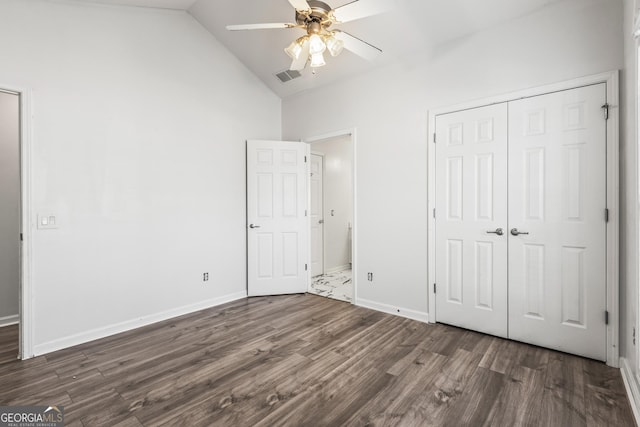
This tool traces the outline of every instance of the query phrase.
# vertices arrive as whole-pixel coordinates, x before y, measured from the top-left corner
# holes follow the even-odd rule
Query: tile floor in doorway
[[[352,271],[350,268],[343,270],[314,277],[313,276],[310,292],[318,295],[351,303],[353,300],[353,292]]]

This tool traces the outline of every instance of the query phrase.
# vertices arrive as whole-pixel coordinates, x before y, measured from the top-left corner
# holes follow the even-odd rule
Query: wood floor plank
[[[360,389],[371,386],[371,380],[377,384],[391,380],[384,372],[392,365],[395,358],[389,357],[388,350],[398,351],[402,354],[408,353],[410,348],[397,346],[404,341],[410,330],[403,327],[407,323],[407,319],[395,318],[383,324],[375,324],[360,333],[356,338],[347,340],[350,346],[338,346],[334,350],[345,358],[344,363],[320,377],[317,383],[297,396],[285,405],[300,408],[296,413],[305,415],[292,418],[288,416],[282,421],[279,415],[274,418],[267,418],[262,421],[266,424],[286,425],[287,423],[302,424],[313,422],[323,425],[341,425],[338,419],[351,417],[349,406],[354,404],[354,397],[335,393],[334,390],[343,388],[346,380],[353,388]],[[371,354],[368,347],[361,344],[368,341],[372,347],[386,348],[386,351],[381,351]],[[326,406],[332,406],[332,411],[325,411]],[[281,408],[280,413],[284,413],[286,408]],[[373,376],[370,371],[376,372]],[[325,418],[331,416],[331,420]]]
[[[358,393],[351,396],[343,394],[340,404],[334,405],[332,411],[325,411],[322,417],[315,417],[323,425],[344,425],[352,418],[353,414],[362,410],[366,407],[367,402],[383,397],[397,384],[397,377],[388,373],[394,362],[406,356],[416,346],[408,344],[417,333],[424,330],[412,321],[405,320],[397,329],[391,338],[387,338],[374,347],[381,350],[373,354],[363,357],[355,364],[346,369],[345,373],[359,379],[368,379],[357,386]]]
[[[143,427],[143,424],[135,417],[130,417],[116,424],[113,424],[112,427]]]
[[[461,395],[449,408],[442,419],[442,425],[447,426],[451,426],[470,425],[474,426],[481,425],[486,422],[495,404],[500,393],[504,389],[507,380],[505,375],[485,368],[477,368],[473,373],[467,387],[465,387]]]
[[[542,404],[546,374],[546,369],[533,369],[519,365],[513,367],[509,374],[505,376],[505,382],[495,404],[483,424],[487,426],[536,426],[543,422],[545,413]],[[561,423],[557,425],[566,426]]]
[[[395,425],[401,422],[406,425],[419,424],[424,421],[421,417],[414,420],[407,416],[416,403],[423,400],[448,359],[448,357],[419,348],[417,353],[411,352],[411,363],[402,370],[388,386],[353,414],[347,424],[364,425]],[[386,372],[391,374],[395,369],[391,369]]]
[[[214,343],[207,343],[201,342],[194,344],[181,346],[173,351],[152,354],[146,356],[142,354],[134,359],[126,358],[124,363],[120,365],[114,364],[100,369],[106,377],[118,380],[125,387],[119,387],[122,393],[127,394],[130,389],[134,394],[136,389],[150,386],[156,382],[163,382],[173,378],[178,378],[184,373],[175,367],[187,365],[193,370],[217,360],[225,359],[232,359],[241,348],[252,348],[257,347],[261,344],[269,344],[264,342],[266,336],[274,331],[270,326],[255,327],[241,334],[226,334],[227,336]]]
[[[282,361],[287,359],[297,351],[302,346],[306,345],[303,341],[295,340],[269,350],[256,353],[250,352],[245,353],[249,357],[240,357],[229,363],[224,364],[224,368],[218,368],[214,371],[204,371],[200,370],[186,377],[182,377],[176,382],[171,382],[158,389],[150,390],[145,397],[144,407],[135,414],[143,423],[149,422],[153,423],[159,419],[165,419],[175,415],[179,417],[181,413],[209,400],[210,396],[215,395],[215,390],[219,389],[226,390],[230,385],[242,380],[247,372],[264,370],[270,360]]]
[[[89,426],[110,426],[121,422],[131,417],[127,403],[115,390],[111,389],[88,395],[83,399],[65,406],[65,420],[73,421],[77,419],[81,420],[84,425]]]
[[[207,400],[197,406],[207,409],[190,412],[191,418],[186,419],[177,411],[175,415],[175,420],[192,425],[209,425],[213,422],[220,425],[240,425],[246,418],[246,414],[257,413],[266,410],[295,396],[296,390],[285,392],[279,388],[280,379],[292,371],[298,371],[311,362],[308,358],[294,353],[286,359],[285,363],[278,363],[267,366],[262,370],[255,370],[248,372],[238,384],[232,384],[222,388],[218,391],[211,393]]]
[[[14,360],[1,366],[0,367],[0,383],[7,381],[16,376],[23,376],[24,378],[25,373],[34,372],[41,368],[44,369],[49,369],[46,358],[43,356],[40,356],[22,361],[18,360]],[[0,387],[0,393],[3,391]]]
[[[547,368],[547,375],[542,402],[542,410],[540,420],[541,425],[550,426],[560,424],[568,427],[585,425],[586,421],[583,359],[574,357],[560,353],[552,353]]]
[[[449,407],[454,405],[462,394],[469,381],[478,367],[481,355],[459,348],[452,354],[442,370],[441,374],[435,380],[433,390],[425,400],[417,404],[419,410],[431,425],[443,425],[446,420],[446,416]]]
[[[60,404],[65,407],[66,425],[135,427],[167,425],[212,426],[287,426],[296,425],[329,426],[481,426],[597,426],[601,425],[634,426],[634,421],[619,371],[594,361],[444,325],[425,324],[312,295],[293,295],[243,299],[25,361],[13,360],[0,364],[0,405]],[[16,345],[17,337],[9,331],[0,331],[0,360],[3,345]]]
[[[19,353],[19,329],[18,325],[10,325],[8,326],[0,327],[0,365],[16,361]]]
[[[303,350],[303,354],[315,360],[320,359],[328,352],[335,352],[338,347],[342,343],[346,343],[353,342],[359,338],[364,331],[376,324],[384,317],[383,313],[366,310],[367,313],[363,313],[362,310],[357,310],[340,324],[341,328],[334,330],[333,322],[327,326],[327,330],[323,333],[320,331],[310,331],[313,336],[305,337],[312,344]],[[317,332],[321,332],[319,336]]]
[[[587,426],[616,425],[633,425],[634,422],[629,403],[626,397],[624,386],[620,380],[620,372],[617,370],[613,370],[600,363],[590,360],[583,360],[585,406]]]

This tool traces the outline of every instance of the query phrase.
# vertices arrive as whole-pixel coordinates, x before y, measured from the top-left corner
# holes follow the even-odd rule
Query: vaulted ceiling
[[[305,33],[302,29],[278,29],[230,32],[226,30],[225,25],[278,22],[295,22],[294,10],[287,0],[84,0],[90,1],[131,6],[186,10],[193,16],[271,89],[282,98],[299,92],[341,80],[351,78],[377,67],[384,66],[411,56],[428,55],[437,45],[486,29],[531,13],[550,4],[568,0],[381,0],[394,3],[392,11],[339,25],[341,29],[381,49],[383,53],[374,61],[370,62],[346,50],[338,56],[326,58],[327,65],[318,69],[314,75],[307,66],[300,78],[283,83],[275,75],[289,68],[292,60],[282,51],[292,41]],[[324,0],[334,9],[353,0]]]

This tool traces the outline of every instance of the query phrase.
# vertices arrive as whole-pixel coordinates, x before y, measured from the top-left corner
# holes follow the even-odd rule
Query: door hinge
[[[434,133],[433,136],[433,143],[436,143],[436,133]]]
[[[20,241],[23,241],[23,233],[20,233]]]
[[[306,217],[308,213],[306,209],[305,212],[305,217]]]
[[[307,157],[305,154],[304,158],[304,162],[307,163]]]
[[[607,207],[605,210],[605,222],[609,222],[609,210]]]
[[[601,108],[603,109],[605,121],[609,119],[609,111],[610,105],[607,103],[605,103]]]
[[[305,271],[307,271],[308,267],[307,263],[306,265],[305,263]]]
[[[436,216],[436,210],[434,207],[433,212],[433,217],[435,220]]]
[[[608,325],[609,323],[609,312],[607,311],[605,311],[605,324]]]
[[[433,289],[434,295],[436,293],[436,289],[437,289],[435,282],[433,285]]]

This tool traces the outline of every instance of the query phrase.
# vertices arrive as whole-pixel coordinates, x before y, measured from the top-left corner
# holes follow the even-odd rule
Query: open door
[[[250,140],[247,143],[247,240],[248,262],[248,296],[304,293],[307,289],[308,275],[307,254],[308,246],[307,185],[309,149],[308,144],[296,142]]]

